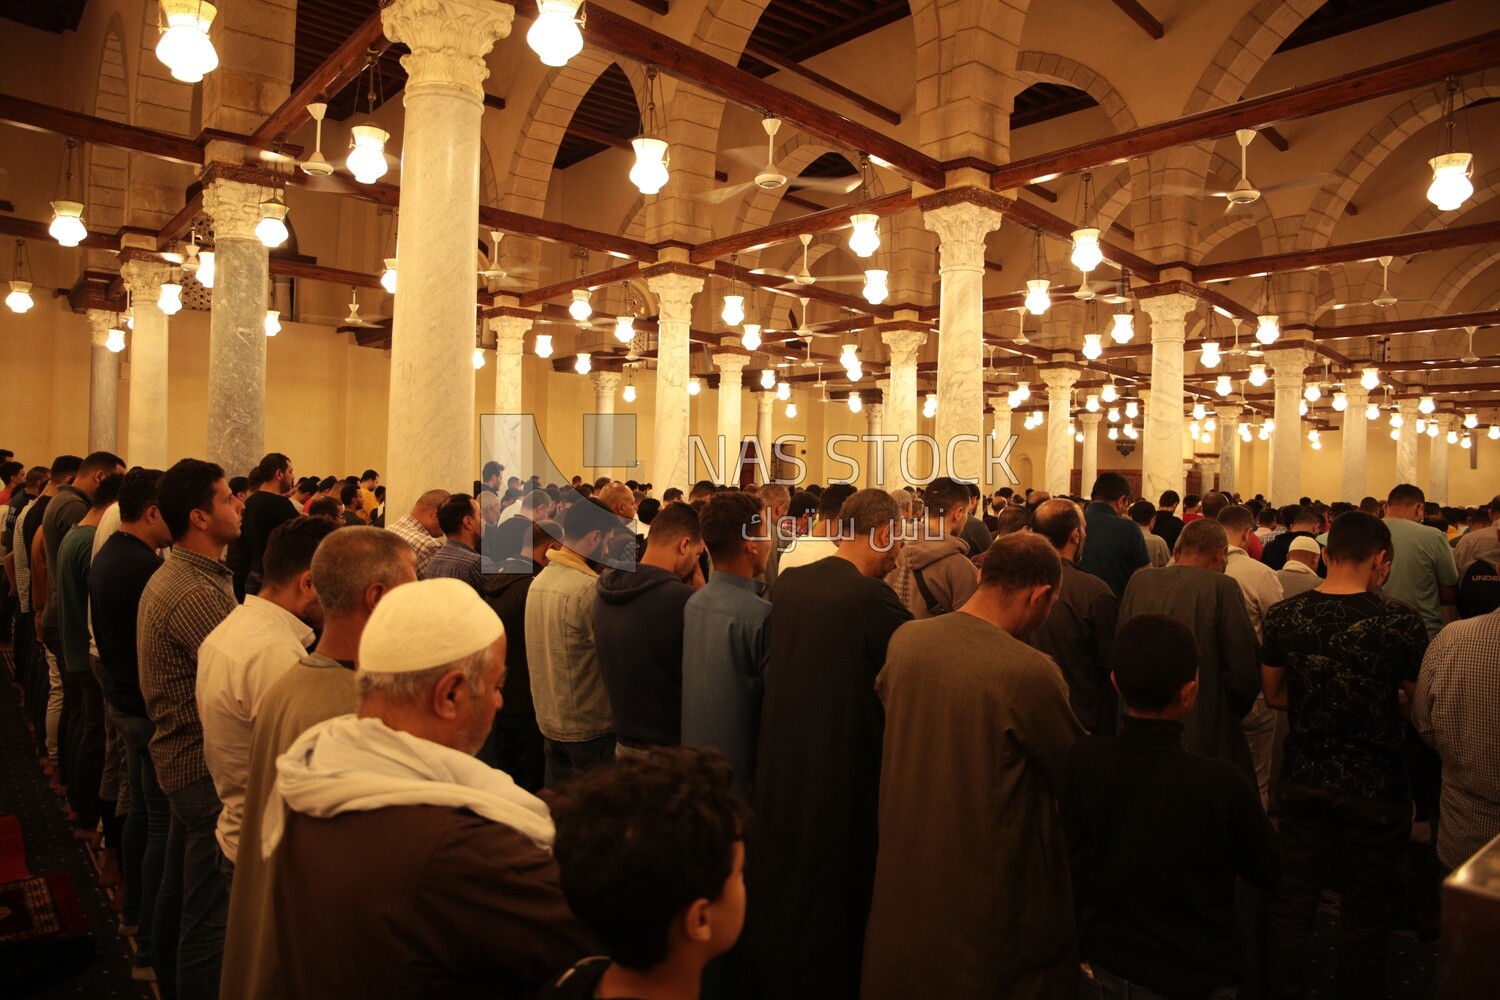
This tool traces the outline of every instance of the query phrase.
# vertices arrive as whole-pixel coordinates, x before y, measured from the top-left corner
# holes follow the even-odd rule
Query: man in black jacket
[[[1292,541],[1299,537],[1315,537],[1322,529],[1322,523],[1317,513],[1309,507],[1289,506],[1281,509],[1280,518],[1288,530],[1274,538],[1264,546],[1261,561],[1274,570],[1280,571],[1284,567]],[[1319,562],[1319,577],[1327,574]]]
[[[1164,539],[1169,551],[1175,548],[1177,537],[1184,525],[1183,520],[1175,515],[1176,509],[1181,500],[1178,493],[1173,490],[1167,490],[1159,497],[1158,512],[1153,525],[1152,533]]]
[[[1077,894],[1085,996],[1116,996],[1144,989],[1163,996],[1216,998],[1238,996],[1242,965],[1234,908],[1237,877],[1261,891],[1274,888],[1282,866],[1272,830],[1250,778],[1231,763],[1184,752],[1181,720],[1197,697],[1198,653],[1192,631],[1172,617],[1150,613],[1130,620],[1117,633],[1111,655],[1111,677],[1126,706],[1119,737],[1084,736],[1071,749],[1063,806]]]

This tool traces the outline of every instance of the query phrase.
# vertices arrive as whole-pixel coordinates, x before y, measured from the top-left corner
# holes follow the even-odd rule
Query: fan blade
[[[859,187],[861,179],[857,176],[842,178],[813,178],[799,177],[791,179],[788,183],[788,187],[800,190],[817,191],[824,191],[844,195],[851,193]]]
[[[743,182],[743,183],[712,189],[701,194],[690,195],[694,199],[717,205],[729,200],[756,186],[752,182]]]
[[[766,146],[763,142],[752,146],[738,147],[721,150],[720,155],[757,170],[765,166],[766,154]]]

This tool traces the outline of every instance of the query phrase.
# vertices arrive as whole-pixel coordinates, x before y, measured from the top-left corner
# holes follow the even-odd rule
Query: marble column
[[[1218,426],[1219,448],[1219,485],[1222,492],[1233,493],[1238,489],[1237,480],[1237,466],[1238,448],[1240,443],[1238,430],[1243,407],[1239,405],[1218,405],[1214,411]]]
[[[1012,428],[1012,408],[1008,392],[990,397],[992,412],[992,431],[988,447],[991,455],[1002,456],[1013,433]],[[998,464],[993,465],[987,460],[986,471],[996,473],[997,479],[989,484],[992,490],[1005,486],[1013,486],[1018,485],[1009,481],[999,481],[1005,474],[1004,469]]]
[[[105,345],[109,331],[118,320],[123,324],[113,312],[92,309],[87,312],[91,330],[91,365],[88,446],[89,451],[117,451],[118,409],[118,394],[120,375],[120,356],[108,349]]]
[[[486,57],[497,39],[508,36],[514,11],[509,5],[475,0],[396,0],[380,10],[386,37],[411,49],[401,60],[407,72],[401,178],[401,248],[400,291],[395,298],[390,373],[388,467],[388,507],[407,511],[420,493],[431,488],[465,489],[474,479],[474,379],[471,361],[474,345],[474,230],[478,214],[484,81],[489,74]]]
[[[889,392],[883,396],[884,414],[883,420],[886,432],[897,439],[889,448],[887,454],[887,489],[903,488],[909,481],[902,473],[900,461],[901,450],[906,441],[915,436],[918,428],[917,365],[919,352],[926,340],[926,334],[916,329],[884,330],[881,336],[889,351]]]
[[[1417,434],[1415,428],[1415,421],[1420,415],[1418,408],[1419,400],[1413,397],[1398,400],[1398,410],[1403,419],[1396,445],[1396,479],[1398,484],[1418,484],[1417,456]]]
[[[495,336],[495,380],[494,413],[498,418],[491,428],[494,437],[487,443],[492,454],[483,454],[481,459],[498,461],[507,468],[507,476],[516,475],[525,480],[534,470],[535,457],[531,453],[530,434],[523,436],[522,431],[526,426],[522,398],[522,372],[524,337],[533,325],[532,317],[512,314],[502,314],[490,317],[488,323]]]
[[[1141,300],[1141,308],[1151,317],[1152,361],[1150,378],[1151,392],[1158,402],[1146,413],[1142,437],[1142,495],[1154,499],[1170,489],[1181,493],[1184,487],[1183,460],[1184,421],[1182,412],[1185,326],[1186,317],[1198,304],[1193,298],[1179,293]]]
[[[1344,385],[1347,404],[1342,414],[1341,449],[1342,466],[1340,499],[1357,505],[1366,493],[1366,462],[1369,422],[1365,415],[1369,394],[1365,388],[1355,381]]]
[[[983,469],[981,445],[984,428],[984,404],[983,297],[985,236],[1000,227],[1003,217],[999,211],[973,203],[957,203],[925,211],[923,218],[924,226],[938,235],[941,280],[937,383],[938,405],[935,435],[944,455],[942,473],[964,481],[979,483]],[[970,438],[951,448],[951,467],[948,463],[949,442],[962,436]]]
[[[883,434],[883,404],[879,403],[865,404],[863,408],[867,421],[867,455],[865,473],[866,487],[890,490],[896,488],[883,482],[882,451],[876,439]]]
[[[655,405],[653,462],[650,480],[658,492],[674,486],[687,490],[691,487],[690,438],[690,398],[687,387],[690,376],[690,326],[693,296],[703,288],[704,279],[693,273],[682,273],[665,264],[645,271],[650,290],[659,300],[659,337]]]
[[[594,441],[595,445],[594,454],[589,457],[588,464],[592,465],[595,478],[606,475],[614,480],[618,471],[609,460],[608,456],[612,453],[614,444],[613,427],[610,418],[614,415],[616,394],[622,381],[621,373],[606,371],[595,371],[589,376],[594,389],[595,401],[594,412],[596,416]]]
[[[900,482],[899,442],[884,441],[878,448],[878,453],[872,460],[880,463],[878,480],[880,488],[888,490],[899,488]],[[879,391],[882,402],[881,433],[883,437],[894,437],[890,422],[895,418],[886,415],[891,403],[892,383],[890,378],[876,380],[876,386]],[[872,473],[872,481],[876,478]]]
[[[751,359],[745,354],[720,352],[714,356],[714,362],[720,371],[718,394],[718,432],[724,456],[720,472],[723,484],[738,485],[743,448],[742,405],[743,371]]]
[[[757,432],[756,436],[758,451],[765,469],[765,475],[768,482],[775,481],[778,472],[773,449],[773,410],[776,400],[774,391],[763,390],[756,393],[757,407]]]
[[[1084,437],[1082,444],[1080,495],[1088,497],[1098,476],[1098,458],[1099,452],[1098,431],[1103,413],[1083,411],[1079,416]]]
[[[1269,465],[1269,495],[1274,503],[1281,505],[1296,503],[1302,493],[1301,462],[1302,438],[1300,409],[1304,384],[1304,371],[1308,363],[1308,352],[1300,346],[1266,351],[1266,360],[1273,374],[1275,430],[1271,434]]]
[[[1075,442],[1069,429],[1072,390],[1081,374],[1075,369],[1067,368],[1043,369],[1041,375],[1048,388],[1047,442],[1045,489],[1055,497],[1070,493],[1071,465]],[[1092,484],[1083,485],[1083,491],[1087,492]]]
[[[132,295],[134,327],[130,334],[130,376],[128,422],[125,456],[132,465],[164,470],[171,464],[168,440],[168,338],[169,318],[157,306],[161,285],[168,280],[169,269],[164,265],[141,260],[129,260],[121,266],[121,273]]]
[[[1448,431],[1456,427],[1454,415],[1448,414],[1435,414],[1427,418],[1438,426],[1439,434],[1429,439],[1429,484],[1425,494],[1427,500],[1442,505],[1448,504],[1449,454],[1450,447],[1446,437]]]
[[[255,234],[266,189],[260,185],[216,178],[203,186],[203,209],[213,220],[216,277],[211,297],[207,398],[208,410],[207,459],[222,466],[229,476],[246,475],[264,456],[267,339],[264,330],[269,281],[268,251]]]

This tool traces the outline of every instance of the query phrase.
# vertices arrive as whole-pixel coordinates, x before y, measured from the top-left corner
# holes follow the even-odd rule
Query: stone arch
[[[1446,95],[1444,86],[1420,92],[1389,112],[1351,149],[1313,200],[1303,218],[1301,228],[1296,237],[1296,248],[1307,249],[1327,245],[1338,221],[1361,186],[1384,161],[1419,130],[1441,119]],[[1500,97],[1500,70],[1491,69],[1480,74],[1477,81],[1464,87],[1465,102],[1487,97]]]
[[[140,4],[139,47],[134,49],[134,74],[130,92],[135,97],[129,103],[131,124],[183,136],[197,135],[194,108],[195,87],[173,79],[153,51],[158,37],[156,4]],[[140,153],[129,154],[128,182],[125,193],[125,221],[127,225],[157,230],[181,208],[184,189],[193,182],[194,172],[190,166],[166,164]]]
[[[494,163],[488,145],[481,140],[480,161],[480,187],[481,205],[498,206],[500,202],[500,195],[498,181],[494,167]]]
[[[1016,72],[1021,36],[1030,0],[1009,0],[1005,4],[986,0],[909,0],[917,55],[916,109],[918,116],[920,149],[942,160],[967,155],[1002,164],[1009,158],[1009,117],[1019,85]]]
[[[1489,245],[1477,248],[1463,263],[1452,269],[1431,297],[1428,309],[1433,315],[1445,315],[1451,310],[1453,302],[1470,282],[1500,261],[1500,246]]]
[[[96,228],[112,232],[125,225],[126,195],[129,183],[129,153],[116,148],[91,143],[87,148],[85,197],[87,217]],[[118,12],[111,16],[102,47],[93,113],[96,117],[120,123],[128,123],[130,118],[129,80],[125,55],[123,22]],[[90,250],[89,265],[110,268],[114,263],[114,254],[107,251]]]
[[[1113,85],[1102,75],[1085,65],[1055,53],[1028,50],[1018,53],[1014,74],[1023,82],[1051,81],[1083,90],[1098,102],[1116,132],[1133,131],[1137,126],[1136,120],[1127,103]]]
[[[1242,17],[1204,72],[1184,108],[1184,115],[1236,102],[1285,39],[1323,4],[1326,0],[1260,0],[1255,7]]]

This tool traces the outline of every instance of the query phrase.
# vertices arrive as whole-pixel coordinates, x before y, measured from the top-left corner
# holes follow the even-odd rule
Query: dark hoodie
[[[610,569],[598,579],[594,621],[595,643],[601,671],[612,709],[616,737],[622,744],[637,748],[681,744],[682,659],[685,604],[695,591],[670,571],[643,564],[632,571]]]
[[[932,596],[946,612],[957,610],[973,595],[978,585],[979,574],[969,557],[967,544],[961,536],[953,536],[907,540],[897,558],[897,564],[884,579],[916,620],[934,617],[914,578],[914,571],[921,572],[923,582]]]
[[[482,594],[501,621],[506,638],[506,675],[502,689],[502,705],[498,714],[506,718],[534,718],[535,712],[529,676],[525,630],[525,612],[527,595],[538,569],[530,559],[514,556],[500,564],[498,573],[486,574]]]

